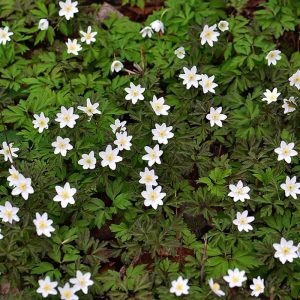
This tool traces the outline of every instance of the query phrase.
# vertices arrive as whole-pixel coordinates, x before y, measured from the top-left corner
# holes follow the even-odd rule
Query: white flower
[[[297,151],[293,150],[295,144],[293,143],[289,143],[288,145],[285,141],[281,141],[280,146],[280,147],[275,149],[274,151],[278,154],[278,161],[283,160],[284,160],[288,163],[291,163],[291,157],[295,156],[299,153]]]
[[[13,196],[20,195],[25,199],[23,200],[27,200],[29,196],[29,194],[33,194],[34,192],[34,190],[31,185],[31,180],[30,178],[26,178],[22,175],[21,175],[14,188],[11,193]]]
[[[218,36],[221,34],[218,32],[213,30],[216,30],[217,25],[216,24],[214,25],[209,27],[208,25],[205,25],[203,30],[201,34],[200,35],[201,41],[201,45],[203,45],[206,43],[208,43],[212,48],[214,41],[215,43],[218,39]]]
[[[276,251],[274,255],[275,258],[279,258],[280,262],[284,265],[286,261],[291,262],[293,262],[293,259],[298,257],[297,253],[298,249],[297,247],[293,245],[293,241],[291,240],[288,241],[284,238],[282,237],[279,244],[274,243],[273,246]]]
[[[297,248],[297,254],[300,259],[300,243],[298,243]]]
[[[125,88],[125,90],[127,93],[126,97],[124,98],[127,100],[131,100],[133,104],[137,103],[138,100],[144,100],[143,92],[145,91],[145,88],[142,88],[140,84],[136,86],[131,82],[130,81],[130,86],[129,88]]]
[[[49,25],[49,21],[46,19],[40,19],[38,27],[38,29],[43,31],[48,29]]]
[[[149,26],[147,26],[143,28],[140,32],[141,33],[143,38],[145,38],[147,35],[150,39],[152,37],[153,33],[153,31],[151,27]]]
[[[223,32],[229,30],[229,23],[226,21],[223,20],[219,22],[218,25],[219,30],[221,30]]]
[[[70,54],[78,55],[78,52],[82,50],[82,49],[81,45],[77,43],[77,39],[73,39],[73,42],[72,40],[68,38],[68,42],[66,42],[67,48],[67,53]]]
[[[48,215],[47,213],[43,213],[41,216],[39,213],[36,213],[36,219],[33,220],[33,222],[36,227],[37,235],[43,235],[43,234],[48,237],[51,237],[51,232],[55,231],[54,227],[53,227],[50,225],[54,222],[50,219],[48,219]]]
[[[73,204],[75,203],[75,199],[73,197],[77,191],[76,188],[71,188],[69,182],[65,183],[64,187],[59,186],[55,186],[55,188],[57,195],[52,199],[56,202],[60,202],[62,208],[68,207],[66,206],[69,204]]]
[[[58,287],[59,293],[60,291],[61,300],[79,300],[79,298],[75,293],[79,290],[74,286],[72,287],[71,288],[69,283],[67,283],[63,286],[65,287]]]
[[[180,59],[183,59],[184,58],[186,53],[185,54],[185,50],[184,47],[180,47],[178,48],[174,51],[174,52],[176,56]]]
[[[237,268],[236,268],[233,270],[229,269],[228,271],[228,275],[223,277],[224,280],[229,283],[229,287],[231,288],[236,287],[241,287],[243,282],[247,280],[246,276],[245,275],[245,271],[241,271]]]
[[[277,88],[274,88],[272,92],[271,91],[267,89],[265,93],[264,94],[265,97],[261,100],[263,101],[267,101],[267,104],[269,104],[273,102],[276,102],[277,100],[277,99],[281,93],[279,93],[277,92]]]
[[[119,150],[118,148],[112,149],[111,145],[108,145],[105,151],[101,151],[99,154],[99,155],[102,159],[101,163],[102,167],[109,166],[110,169],[115,170],[116,168],[116,163],[122,161],[122,157],[118,156]]]
[[[1,241],[4,237],[2,233],[1,234],[2,230],[1,228],[0,230],[0,239]]]
[[[273,50],[271,51],[267,54],[265,58],[267,59],[269,67],[271,64],[275,65],[277,64],[277,60],[278,62],[281,58],[280,53],[282,52],[279,50]]]
[[[158,184],[156,180],[158,179],[158,176],[155,175],[155,171],[154,170],[150,170],[146,167],[145,166],[144,172],[140,172],[140,177],[141,177],[139,181],[140,184],[145,184],[147,186],[157,186]]]
[[[122,133],[117,132],[116,135],[116,141],[115,139],[114,143],[118,148],[120,151],[123,150],[130,150],[132,145],[130,141],[131,141],[132,137],[127,135],[127,132],[120,132]]]
[[[164,32],[164,26],[163,22],[159,21],[161,20],[156,20],[154,21],[150,24],[150,25],[152,29],[156,32],[160,32],[160,30],[163,34]]]
[[[34,128],[38,129],[38,132],[41,133],[42,133],[44,129],[48,129],[48,126],[49,118],[45,116],[43,112],[42,111],[40,115],[34,114],[34,116],[35,120],[33,120]]]
[[[77,6],[78,2],[76,1],[72,3],[72,1],[70,0],[66,0],[66,2],[64,2],[60,1],[59,4],[60,8],[61,8],[59,12],[59,16],[65,16],[65,17],[68,21],[69,19],[74,17],[74,14],[78,12],[78,10]]]
[[[144,191],[142,192],[142,196],[145,198],[144,203],[145,206],[149,206],[151,205],[156,210],[158,205],[163,205],[162,199],[166,196],[166,193],[161,193],[161,186],[159,185],[153,189],[154,188],[150,185],[146,185],[146,191]]]
[[[209,281],[209,285],[211,289],[216,295],[220,297],[225,295],[224,290],[223,292],[220,288],[220,285],[216,282],[214,282],[212,278]]]
[[[290,86],[294,86],[294,84],[299,91],[300,87],[300,69],[298,69],[296,73],[295,73],[289,78],[290,84]]]
[[[250,190],[251,189],[247,186],[243,186],[243,183],[240,179],[237,184],[237,185],[230,184],[228,188],[232,191],[227,195],[231,197],[232,197],[234,202],[240,201],[244,203],[245,199],[250,199],[250,197],[248,194]]]
[[[63,105],[61,108],[61,112],[56,114],[57,118],[54,120],[60,123],[60,128],[64,128],[66,126],[70,127],[68,128],[73,128],[76,123],[76,119],[80,118],[79,117],[79,115],[73,113],[75,108],[71,107],[68,109],[66,109]]]
[[[55,289],[58,284],[59,283],[55,281],[51,281],[49,276],[47,276],[44,280],[42,279],[38,281],[39,285],[39,288],[37,289],[37,293],[42,294],[42,296],[45,298],[49,296],[47,295],[57,295],[57,290]]]
[[[97,109],[99,105],[99,103],[92,104],[89,97],[88,99],[87,97],[87,103],[85,107],[83,106],[78,106],[77,108],[87,114],[90,118],[89,120],[91,119],[94,114],[102,114],[100,113],[102,112]]]
[[[2,29],[1,27],[0,30],[0,46],[1,44],[5,45],[6,43],[7,42],[11,40],[10,36],[13,35],[13,32],[8,32],[9,28],[7,26]]]
[[[152,129],[153,139],[154,141],[158,141],[159,144],[168,144],[168,139],[172,138],[175,135],[170,131],[174,128],[171,126],[167,127],[165,123],[161,124],[163,125],[155,124],[155,129]]]
[[[81,41],[81,42],[85,42],[89,45],[91,43],[96,41],[97,40],[93,37],[98,34],[96,33],[98,32],[91,32],[92,29],[90,25],[89,27],[88,25],[87,32],[80,31],[81,36],[82,34]]]
[[[183,85],[186,85],[186,89],[190,89],[192,85],[193,86],[198,89],[199,83],[198,81],[201,80],[202,76],[202,75],[197,74],[197,68],[198,67],[194,66],[189,70],[188,68],[184,67],[183,68],[184,74],[180,74],[179,76],[182,80],[183,78]]]
[[[59,154],[59,152],[62,156],[66,156],[68,150],[74,149],[73,148],[73,147],[70,143],[70,139],[68,138],[63,138],[59,136],[55,139],[57,140],[50,145],[55,148],[54,153],[55,154]]]
[[[283,99],[284,103],[282,106],[283,109],[284,107],[284,114],[287,114],[296,110],[296,107],[297,105],[294,97],[290,97],[289,99]]]
[[[4,160],[7,161],[9,160],[12,164],[13,160],[12,157],[18,157],[18,156],[15,152],[19,151],[19,148],[13,148],[13,143],[11,143],[7,144],[7,142],[3,142],[2,144],[2,148],[4,148],[0,150],[0,154],[3,154],[4,156]]]
[[[297,194],[300,194],[300,183],[297,183],[296,180],[296,176],[295,176],[290,179],[290,178],[288,175],[286,178],[286,182],[280,185],[280,186],[285,192],[285,196],[287,197],[291,196],[295,199],[297,199]]]
[[[20,179],[23,175],[18,171],[16,170],[14,166],[10,166],[12,167],[9,170],[10,176],[7,177],[8,183],[9,181],[9,186],[16,186]]]
[[[82,154],[82,158],[78,161],[78,164],[83,166],[83,169],[95,169],[96,162],[96,158],[94,156],[94,151],[92,151],[88,154]]]
[[[118,119],[116,119],[114,124],[111,124],[110,126],[113,132],[114,133],[118,132],[122,132],[126,131],[126,126],[125,128],[126,122],[127,121],[122,121],[122,122]]]
[[[1,218],[3,222],[8,222],[12,224],[13,220],[14,221],[18,222],[20,220],[18,216],[17,215],[18,210],[19,212],[19,208],[17,207],[13,207],[9,201],[6,201],[4,206],[0,205],[0,218]]]
[[[215,88],[219,85],[215,83],[214,84],[214,80],[215,76],[208,77],[208,75],[204,74],[202,74],[201,77],[201,82],[200,80],[199,85],[201,85],[203,90],[203,93],[206,94],[208,92],[215,93]]]
[[[260,279],[262,278],[259,276],[257,278],[253,278],[253,283],[254,284],[250,285],[250,289],[252,290],[251,295],[252,296],[258,297],[261,293],[263,293],[265,288],[264,283],[264,279]]]
[[[234,219],[233,222],[233,224],[237,225],[239,231],[244,231],[248,232],[248,231],[253,229],[253,228],[249,223],[253,222],[255,218],[251,216],[248,217],[248,210],[246,210],[242,212],[243,213],[237,212],[235,221]]]
[[[182,276],[179,276],[177,280],[173,280],[171,283],[170,293],[174,293],[176,296],[187,295],[189,292],[188,279],[183,279]]]
[[[156,115],[168,115],[168,111],[170,107],[169,105],[164,105],[165,101],[163,97],[161,97],[158,99],[154,94],[152,102],[151,100],[150,103]]]
[[[120,72],[124,66],[125,65],[121,64],[123,63],[117,60],[116,60],[112,62],[111,66],[111,70],[112,74],[114,72]]]
[[[225,114],[221,114],[222,110],[222,107],[215,108],[211,107],[210,109],[210,113],[206,115],[206,117],[210,122],[211,127],[212,127],[216,124],[217,126],[222,127],[222,121],[226,119],[227,117]]]
[[[142,157],[142,159],[148,161],[148,166],[150,167],[156,163],[159,164],[161,164],[160,156],[163,154],[163,151],[159,149],[159,145],[157,145],[153,148],[148,147],[150,146],[145,146],[144,150],[148,153]]]
[[[94,282],[90,279],[91,275],[91,273],[89,272],[83,274],[81,271],[77,270],[76,274],[76,278],[72,278],[70,279],[70,283],[74,284],[74,288],[77,290],[82,290],[83,293],[86,294],[88,293],[88,287],[94,284]]]

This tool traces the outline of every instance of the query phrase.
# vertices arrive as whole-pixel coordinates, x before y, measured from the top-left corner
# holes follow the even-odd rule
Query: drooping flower
[[[285,141],[281,141],[280,146],[274,150],[278,155],[278,161],[284,160],[288,163],[291,163],[291,157],[295,156],[299,153],[297,151],[293,150],[293,149],[295,145],[294,143],[289,143],[288,145]]]
[[[117,73],[121,71],[124,66],[123,63],[118,60],[116,60],[112,62],[111,66],[111,70],[112,74],[113,72],[117,72]]]
[[[59,293],[60,291],[61,300],[79,300],[79,298],[75,293],[78,291],[76,287],[74,286],[72,287],[71,288],[69,283],[67,283],[62,287],[58,287]]]
[[[271,64],[276,65],[279,60],[281,59],[281,55],[280,57],[281,51],[279,50],[273,50],[269,52],[266,56],[267,62],[268,60],[268,65],[270,66]]]
[[[73,147],[70,143],[70,139],[68,138],[63,138],[59,136],[57,136],[56,141],[51,144],[55,149],[54,150],[54,154],[59,154],[59,152],[62,156],[66,156],[68,150],[74,149],[73,148]]]
[[[298,257],[297,252],[298,248],[297,247],[293,245],[293,241],[291,240],[288,241],[284,238],[282,237],[280,241],[280,244],[274,243],[273,246],[276,251],[274,255],[275,258],[279,258],[280,262],[285,265],[286,261],[291,262],[293,262],[294,258],[296,258]]]
[[[0,30],[0,46],[1,44],[6,45],[6,41],[7,42],[11,40],[10,36],[13,35],[13,32],[9,32],[9,28],[6,26],[2,29],[1,27]]]
[[[89,45],[90,43],[91,45],[91,43],[96,41],[95,37],[97,34],[97,32],[93,32],[90,30],[92,30],[91,26],[88,26],[87,31],[88,32],[80,31],[81,36],[82,34],[81,41],[82,42],[84,42]]]
[[[82,49],[81,45],[77,43],[77,39],[72,39],[74,40],[68,39],[68,42],[66,42],[67,48],[67,53],[70,54],[78,55],[78,52],[82,50]]]
[[[118,156],[119,150],[118,148],[112,149],[111,145],[107,145],[106,150],[99,153],[99,155],[102,159],[101,163],[102,167],[109,166],[110,169],[115,170],[116,168],[116,163],[122,161],[123,158],[120,156]]]
[[[20,220],[18,216],[17,215],[18,210],[19,212],[19,208],[17,207],[13,207],[9,201],[6,201],[4,205],[0,205],[0,218],[1,218],[3,222],[7,222],[11,224],[12,224],[13,220],[14,221],[18,222]]]
[[[88,117],[90,117],[89,120],[90,121],[93,115],[96,114],[101,114],[101,111],[98,110],[99,103],[96,103],[92,104],[89,97],[88,99],[87,97],[87,102],[86,106],[78,106],[77,108],[87,114]]]
[[[44,235],[48,237],[51,237],[51,232],[54,232],[55,230],[53,226],[50,225],[54,222],[50,219],[48,219],[48,215],[47,213],[43,213],[41,216],[39,213],[36,213],[36,217],[33,221],[33,222],[36,227],[37,235]]]
[[[242,212],[243,213],[237,212],[235,221],[234,219],[233,222],[233,224],[237,225],[239,231],[244,231],[248,232],[248,231],[253,229],[253,228],[249,223],[253,222],[255,218],[252,216],[248,216],[248,210],[246,210]]]
[[[4,155],[4,160],[7,161],[9,160],[12,164],[13,160],[13,157],[18,157],[18,156],[15,152],[19,151],[19,148],[13,148],[13,143],[11,143],[7,144],[7,142],[3,142],[2,145],[2,149],[0,150],[0,154]]]
[[[60,1],[59,4],[60,8],[61,8],[59,12],[59,16],[65,16],[66,20],[70,20],[69,19],[74,17],[74,14],[78,12],[78,8],[77,7],[78,3],[77,1],[73,2],[70,0],[66,0],[66,2]]]
[[[48,29],[49,25],[49,21],[46,19],[40,19],[38,27],[39,30],[43,31]]]
[[[122,132],[126,131],[126,121],[122,121],[122,122],[118,119],[116,119],[114,124],[111,124],[110,126],[114,134],[117,132]]]
[[[57,195],[52,199],[56,202],[60,202],[62,208],[68,207],[66,206],[69,204],[74,204],[75,202],[75,200],[73,196],[75,195],[77,191],[76,188],[71,188],[69,183],[67,181],[64,186],[55,186],[55,188]]]
[[[178,280],[173,280],[171,283],[170,293],[174,293],[176,296],[187,295],[189,294],[189,289],[190,287],[188,285],[188,279],[183,279],[182,276],[180,276],[176,279]]]
[[[240,201],[244,203],[245,199],[250,199],[249,193],[250,189],[248,186],[243,186],[243,183],[240,179],[237,184],[237,185],[230,184],[228,188],[232,191],[227,195],[231,197],[232,197],[234,202]]]
[[[229,30],[229,23],[227,21],[223,20],[221,20],[218,24],[219,31],[220,30],[223,32]]]
[[[82,158],[78,161],[78,164],[83,166],[83,169],[95,169],[96,163],[96,159],[94,155],[94,151],[90,151],[90,153],[88,154],[82,154]]]
[[[180,59],[183,59],[184,58],[186,53],[185,54],[185,49],[184,47],[180,47],[178,48],[177,48],[174,52],[176,56]]]
[[[22,196],[24,200],[27,200],[29,196],[29,194],[33,194],[34,192],[34,190],[31,185],[31,178],[26,178],[22,175],[18,176],[20,177],[18,181],[16,183],[13,190],[12,190],[11,194],[15,196],[20,195]]]
[[[149,26],[147,26],[143,28],[140,32],[141,33],[143,38],[145,38],[147,35],[150,39],[152,37],[153,33],[153,31],[151,27]]]
[[[150,25],[152,29],[156,32],[160,32],[164,33],[164,26],[163,22],[159,20],[154,20],[156,21],[153,21]]]
[[[186,85],[186,89],[190,89],[193,85],[197,89],[199,85],[199,81],[202,77],[202,75],[197,74],[197,68],[198,67],[194,66],[189,70],[188,68],[184,67],[183,68],[184,74],[180,74],[179,76],[182,80],[183,78],[183,84]]]
[[[209,285],[211,289],[216,295],[220,297],[225,295],[224,291],[222,291],[220,286],[219,283],[213,281],[212,277],[210,280],[209,278]]]
[[[142,157],[142,159],[148,161],[148,166],[150,167],[156,163],[159,164],[161,164],[160,156],[163,154],[163,151],[159,149],[159,145],[157,145],[153,148],[149,147],[150,146],[145,146],[144,150],[148,153]]]
[[[290,84],[290,86],[295,86],[299,91],[300,87],[300,69],[298,69],[296,73],[295,73],[289,78]]]
[[[252,290],[251,295],[252,296],[258,297],[260,294],[264,292],[265,287],[264,283],[264,279],[260,279],[262,278],[259,276],[257,278],[253,278],[253,283],[254,284],[250,285],[250,289]]]
[[[282,108],[284,108],[284,114],[287,114],[292,112],[296,110],[296,108],[297,104],[295,98],[293,97],[288,98],[290,99],[283,99],[284,105],[283,103]]]
[[[37,293],[41,294],[44,298],[48,297],[50,295],[57,295],[57,291],[56,288],[58,284],[59,283],[55,281],[51,281],[49,276],[46,276],[45,279],[42,279],[38,280],[39,286],[38,290],[37,288]]]
[[[245,271],[241,271],[237,268],[236,268],[233,270],[229,269],[228,271],[228,275],[224,276],[223,279],[227,282],[229,283],[229,287],[232,288],[237,287],[241,287],[243,283],[243,282],[247,280],[247,278],[245,275]]]
[[[34,116],[35,120],[33,120],[34,128],[38,129],[38,132],[41,133],[45,130],[43,129],[48,129],[49,118],[45,116],[43,112],[41,112],[40,115],[36,114],[34,114]]]
[[[163,97],[157,98],[154,94],[152,102],[151,100],[150,102],[151,106],[154,111],[156,115],[168,115],[168,111],[170,108],[170,106],[165,104],[164,105],[165,101]]]
[[[205,94],[209,92],[214,93],[215,93],[215,88],[219,85],[214,82],[214,80],[215,76],[208,77],[208,75],[206,74],[202,74],[201,76],[201,80],[198,84],[202,86],[203,92]]]
[[[274,88],[273,91],[271,91],[267,89],[265,93],[264,94],[265,97],[261,100],[264,101],[266,101],[268,105],[269,104],[273,102],[276,102],[278,98],[281,93],[279,93],[277,92],[277,88]]]
[[[280,185],[280,186],[285,192],[285,196],[287,197],[291,196],[295,199],[297,199],[297,194],[300,194],[300,183],[296,182],[297,179],[296,176],[295,176],[291,178],[288,175],[286,178],[286,182]]]
[[[215,108],[211,107],[210,109],[210,113],[206,115],[206,117],[210,122],[211,127],[213,127],[215,125],[222,127],[222,121],[228,118],[227,117],[225,114],[221,114],[222,110],[222,107]]]
[[[145,88],[141,87],[141,85],[140,84],[136,86],[131,81],[130,83],[130,87],[126,88],[125,87],[125,92],[126,90],[127,94],[125,98],[127,100],[132,101],[133,104],[136,104],[138,100],[144,100],[143,92],[145,91]]]
[[[90,279],[91,275],[91,272],[83,273],[81,271],[77,270],[76,273],[76,277],[70,279],[70,283],[72,283],[77,291],[81,290],[84,294],[87,294],[88,292],[88,287],[94,284],[94,282]]]
[[[175,135],[170,131],[174,128],[171,126],[167,127],[165,123],[164,123],[160,125],[159,124],[155,124],[155,129],[152,129],[153,139],[153,140],[158,142],[160,144],[168,144],[168,139],[172,138]]]
[[[126,131],[124,132],[117,132],[116,135],[116,141],[115,139],[114,143],[118,148],[120,151],[123,150],[130,150],[132,145],[130,141],[131,141],[132,137],[133,136],[128,136]]]
[[[212,47],[214,42],[218,41],[218,37],[220,34],[219,32],[215,31],[217,26],[215,23],[214,25],[209,27],[208,25],[205,25],[203,29],[203,30],[200,35],[201,41],[201,45],[203,45],[206,43],[207,43]]]
[[[140,177],[141,177],[139,181],[140,184],[145,184],[147,186],[157,186],[158,184],[156,180],[158,179],[158,176],[155,175],[155,171],[154,170],[150,170],[146,167],[145,166],[144,172],[140,172]]]

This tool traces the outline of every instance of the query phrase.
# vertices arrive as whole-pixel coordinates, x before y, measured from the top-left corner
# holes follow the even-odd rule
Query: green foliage
[[[299,107],[300,91],[289,85],[288,78],[300,68],[299,33],[300,2],[291,0],[265,0],[249,14],[246,0],[166,0],[162,9],[149,15],[143,24],[113,14],[103,21],[99,20],[100,1],[79,1],[79,12],[69,22],[58,15],[58,1],[0,0],[1,28],[8,25],[13,34],[12,41],[0,46],[0,142],[10,141],[20,149],[13,165],[22,173],[31,178],[35,192],[26,202],[21,196],[12,196],[7,180],[10,164],[0,157],[0,206],[9,201],[19,208],[20,223],[2,223],[1,228],[4,239],[0,241],[0,299],[42,299],[36,292],[39,279],[49,276],[61,286],[79,270],[91,273],[94,283],[87,296],[80,292],[80,299],[177,299],[169,292],[172,281],[180,275],[189,279],[190,293],[187,299],[214,299],[207,283],[210,278],[218,280],[229,299],[250,299],[249,282],[240,289],[229,289],[222,278],[230,267],[246,270],[248,279],[260,276],[265,279],[266,289],[264,295],[270,299],[300,299],[300,260],[282,265],[274,256],[273,243],[279,243],[281,236],[299,243],[300,217],[299,199],[285,196],[280,186],[288,175],[300,177],[299,158],[294,157],[292,163],[278,162],[274,151],[282,140],[295,143],[295,150],[300,151],[299,109],[288,115],[283,113],[282,100],[294,96]],[[173,127],[174,136],[167,145],[160,145],[163,150],[162,164],[153,166],[166,196],[158,210],[145,207],[141,193],[144,189],[138,182],[146,163],[142,160],[145,146],[154,146],[151,131],[157,123]],[[128,133],[133,136],[131,150],[122,152],[123,159],[114,171],[101,165],[99,153],[116,139],[109,126],[118,118],[125,121]],[[195,65],[199,74],[215,75],[216,93],[203,94],[199,88],[186,89],[178,76],[184,67],[190,68]],[[204,25],[213,25],[222,20],[229,21],[229,32],[222,33],[213,48],[201,44],[199,36]],[[81,40],[79,32],[88,26],[97,31],[96,42],[89,45],[83,44],[78,56],[67,54],[66,45],[68,38]],[[77,189],[75,204],[62,209],[59,203],[53,201],[56,185],[62,186],[66,182]],[[47,212],[55,228],[51,238],[37,235],[33,220],[36,212]],[[74,128],[61,128],[54,120],[61,107],[73,107],[80,116]],[[251,199],[244,202],[235,202],[228,196],[230,184],[236,184],[240,179],[249,186]],[[255,218],[252,232],[239,232],[232,222],[237,213],[247,209]],[[134,105],[124,99],[130,82],[146,87],[145,100]],[[58,136],[69,137],[74,148],[64,157],[54,154],[51,144]],[[153,34],[151,39],[141,37],[140,30],[158,18],[165,24],[165,34]],[[227,116],[222,127],[211,127],[206,117],[211,107],[221,107]],[[171,108],[168,116],[156,116],[149,103],[154,95],[162,97]],[[95,170],[84,170],[78,163],[81,155],[94,150],[97,162]],[[49,129],[40,134],[33,126],[33,115],[42,113],[50,118]],[[99,105],[100,114],[90,119],[76,107],[86,105],[86,98]],[[262,101],[264,90],[276,88],[281,92],[280,100],[269,105]],[[279,48],[282,57],[276,66],[268,66],[265,58],[268,52]],[[111,64],[116,58],[125,64],[121,73],[110,73]],[[38,29],[38,21],[43,18],[49,19],[49,28],[43,32]],[[180,46],[185,46],[186,56],[182,61],[173,52]],[[121,3],[143,7],[146,1],[124,0]]]

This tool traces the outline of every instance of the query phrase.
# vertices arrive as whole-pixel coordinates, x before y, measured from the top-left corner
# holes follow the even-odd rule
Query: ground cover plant
[[[166,299],[279,299],[300,299],[300,204],[299,130],[300,48],[299,30],[300,2],[291,0],[247,1],[203,0],[123,1],[124,6],[113,1],[115,13],[103,13],[104,4],[98,1],[0,0],[0,240],[0,299]]]

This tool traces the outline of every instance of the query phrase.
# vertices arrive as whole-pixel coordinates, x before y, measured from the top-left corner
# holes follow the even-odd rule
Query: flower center
[[[8,147],[5,151],[6,155],[9,155],[10,153],[10,151]]]
[[[259,282],[257,285],[256,283],[255,291],[258,292],[262,290],[263,289],[261,284]]]
[[[241,280],[240,279],[239,277],[235,275],[235,276],[232,277],[232,281],[233,283],[237,283]]]
[[[212,85],[212,82],[210,81],[206,81],[205,86],[208,90]]]
[[[300,76],[297,76],[294,80],[295,83],[298,84],[300,83]]]
[[[283,247],[282,251],[284,255],[289,255],[290,253],[290,249],[287,247]]]
[[[44,120],[40,120],[39,123],[40,128],[41,127],[45,126],[45,121]]]
[[[183,289],[183,284],[182,283],[178,283],[176,287],[178,291],[182,291]]]
[[[87,158],[86,161],[87,164],[91,164],[92,163],[91,158]]]
[[[59,143],[59,148],[63,150],[64,149],[66,148],[66,144],[64,142],[60,142],[62,143]]]
[[[216,291],[220,289],[220,285],[218,283],[214,283],[212,287],[212,289]]]
[[[161,111],[162,107],[162,105],[161,104],[157,104],[156,103],[155,108],[157,111]]]
[[[110,162],[113,161],[113,154],[107,154],[106,156],[106,160]]]
[[[3,39],[7,38],[7,34],[4,32],[2,32],[1,36]]]
[[[190,81],[194,81],[195,79],[195,74],[190,74],[189,73],[188,78]]]
[[[71,51],[75,51],[76,49],[76,45],[75,44],[71,44],[69,47],[69,48]]]
[[[292,184],[288,184],[287,187],[289,191],[295,190],[294,189],[294,185]]]
[[[24,182],[20,184],[19,187],[21,191],[26,191],[27,187],[27,184]]]
[[[240,224],[242,225],[246,225],[248,223],[246,218],[242,217],[240,219]]]
[[[79,280],[80,287],[81,286],[85,286],[86,283],[84,279],[83,279]]]
[[[62,195],[61,195],[64,200],[68,199],[69,197],[69,193],[67,191],[63,191]]]
[[[44,290],[45,292],[49,292],[51,289],[51,288],[50,284],[46,283],[44,286]]]
[[[206,39],[211,39],[212,37],[212,32],[211,31],[207,31],[204,36],[205,36]]]
[[[289,151],[290,152],[288,148],[284,148],[286,149],[283,149],[283,154],[285,155],[289,155]]]
[[[69,13],[70,11],[71,13],[72,7],[71,5],[70,5],[66,5],[65,7],[65,11]]]
[[[151,159],[156,159],[156,154],[153,152],[152,151],[149,155]]]
[[[153,190],[151,193],[150,191],[149,197],[151,201],[155,201],[156,199],[156,194]]]
[[[215,121],[219,120],[219,114],[213,114],[212,117],[213,120]]]
[[[146,175],[145,178],[146,183],[147,182],[151,182],[152,180],[152,176],[150,175]]]
[[[139,94],[140,93],[136,90],[133,90],[131,93],[131,94],[133,97],[137,97]]]
[[[159,132],[159,136],[161,137],[165,137],[166,135],[166,131],[163,131],[163,130]]]
[[[47,225],[45,221],[43,220],[41,221],[40,221],[39,225],[40,229],[44,229],[47,228]]]
[[[12,219],[12,211],[9,209],[8,208],[5,212],[5,216],[10,219],[11,217]]]
[[[66,290],[68,291],[64,291],[64,297],[68,299],[69,298],[73,295],[72,294],[70,290]]]

